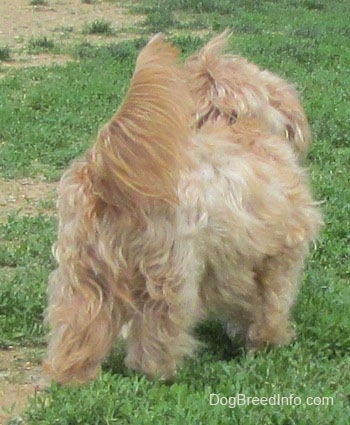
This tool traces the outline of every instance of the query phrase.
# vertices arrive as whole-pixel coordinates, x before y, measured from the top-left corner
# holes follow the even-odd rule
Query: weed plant
[[[46,36],[41,36],[37,37],[33,37],[29,40],[27,48],[30,53],[37,53],[51,51],[55,48],[55,42],[51,39],[50,39]]]
[[[0,61],[6,61],[10,60],[11,56],[11,51],[9,47],[7,46],[0,46]]]
[[[111,35],[113,32],[112,23],[103,19],[99,19],[101,20],[97,20],[87,23],[84,27],[84,28],[83,32],[87,34],[98,34]]]
[[[34,6],[39,5],[46,5],[49,3],[45,0],[29,0],[29,4]]]

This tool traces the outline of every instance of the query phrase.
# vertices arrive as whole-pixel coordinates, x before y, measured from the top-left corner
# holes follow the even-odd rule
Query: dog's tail
[[[197,127],[201,127],[205,122],[223,119],[229,124],[234,124],[239,117],[259,119],[266,123],[271,132],[281,135],[288,139],[298,153],[303,153],[307,151],[311,142],[311,131],[305,113],[301,105],[297,91],[291,84],[269,71],[263,70],[239,56],[224,54],[231,34],[227,30],[214,38],[196,54],[189,57],[185,63],[185,68],[190,91],[195,103]]]
[[[189,165],[188,148],[191,116],[193,115],[191,98],[183,77],[183,72],[178,63],[178,52],[175,47],[163,40],[163,36],[159,34],[151,39],[140,53],[128,93],[123,103],[115,115],[100,131],[97,141],[89,154],[90,170],[93,184],[97,194],[107,203],[117,205],[137,204],[151,198],[162,199],[172,203],[177,202],[176,187],[178,176],[182,169]]]

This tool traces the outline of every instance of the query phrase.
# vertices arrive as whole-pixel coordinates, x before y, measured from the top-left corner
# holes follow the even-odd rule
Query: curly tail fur
[[[263,120],[272,133],[280,135],[287,139],[298,153],[305,153],[311,143],[311,135],[309,125],[304,111],[300,103],[298,94],[293,86],[278,76],[251,63],[239,56],[224,54],[231,34],[227,30],[214,38],[201,50],[187,59],[185,66],[190,92],[195,102],[197,127],[201,127],[205,122],[223,119],[229,124],[233,124],[238,118],[245,117]]]
[[[178,55],[176,48],[164,41],[162,35],[157,35],[147,44],[138,57],[135,70],[127,96],[114,117],[103,127],[89,156],[90,168],[94,187],[99,196],[107,203],[119,205],[126,202],[138,203],[150,198],[162,199],[171,202],[176,202],[175,183],[179,173],[188,163],[186,153],[189,140],[189,123],[192,115],[191,98],[182,76],[182,71],[177,63]]]

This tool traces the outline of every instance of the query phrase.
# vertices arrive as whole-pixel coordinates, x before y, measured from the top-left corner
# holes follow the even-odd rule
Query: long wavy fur
[[[51,327],[45,370],[59,383],[84,382],[97,376],[100,365],[114,342],[126,327],[126,365],[151,377],[171,378],[184,357],[192,354],[198,345],[191,329],[210,313],[226,324],[230,336],[239,331],[251,348],[288,343],[293,335],[289,313],[297,294],[298,279],[310,242],[316,237],[321,219],[310,192],[305,174],[293,149],[306,138],[295,106],[295,119],[288,117],[291,99],[282,96],[281,87],[287,84],[268,74],[266,85],[245,78],[244,69],[259,80],[264,72],[240,59],[220,55],[226,37],[224,33],[186,63],[185,70],[179,66],[177,50],[157,36],[141,51],[127,96],[118,111],[102,129],[94,145],[84,158],[73,162],[63,176],[59,185],[58,214],[58,238],[53,250],[58,266],[49,279],[46,319]],[[281,127],[288,125],[295,129],[286,137]],[[197,113],[197,125],[191,125]],[[277,87],[272,87],[275,78]]]
[[[128,321],[131,313],[140,315],[145,306],[138,300],[145,292],[151,295],[150,311],[155,310],[152,301],[163,297],[164,289],[154,276],[154,257],[163,250],[170,249],[171,242],[166,233],[167,224],[155,226],[146,218],[153,200],[158,201],[161,209],[178,202],[177,183],[180,172],[189,166],[188,150],[192,102],[178,67],[178,51],[159,35],[152,39],[140,53],[130,87],[124,102],[115,115],[102,129],[95,144],[84,159],[75,161],[64,174],[59,185],[58,214],[59,221],[58,238],[53,251],[58,264],[49,281],[49,299],[46,320],[52,327],[45,370],[61,383],[73,381],[80,382],[93,378],[96,373],[96,366],[106,354],[114,338]],[[150,258],[142,254],[142,258],[137,258],[143,245],[150,245]],[[164,255],[164,268],[172,268],[169,256]],[[140,244],[139,238],[140,232],[149,236]],[[164,232],[164,239],[152,240],[157,232],[158,237]],[[162,283],[171,286],[169,279]],[[189,336],[183,335],[184,340],[191,340]],[[132,220],[136,215],[143,220]]]
[[[118,204],[134,202],[143,198],[157,198],[176,203],[175,183],[180,171],[188,165],[188,156],[184,155],[189,139],[189,125],[191,118],[191,100],[178,65],[178,50],[164,41],[162,35],[153,38],[139,55],[129,91],[124,102],[116,114],[102,129],[90,157],[90,167],[95,189],[105,202]]]
[[[303,108],[300,103],[299,96],[295,88],[280,77],[267,70],[262,70],[256,65],[249,62],[244,58],[236,55],[224,54],[231,34],[227,30],[214,38],[197,53],[188,58],[185,64],[188,84],[196,106],[196,118],[197,126],[201,127],[205,122],[223,119],[229,124],[234,124],[238,118],[255,118],[265,122],[271,132],[281,136],[289,141],[297,153],[302,154],[307,152],[311,143],[311,134],[308,122]]]

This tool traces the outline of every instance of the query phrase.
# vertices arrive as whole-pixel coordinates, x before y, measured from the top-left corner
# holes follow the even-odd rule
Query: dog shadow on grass
[[[208,321],[200,325],[195,329],[194,334],[200,343],[199,349],[195,354],[192,359],[185,359],[183,366],[175,379],[176,383],[179,379],[186,382],[186,377],[195,374],[201,376],[204,367],[209,367],[219,362],[228,364],[233,361],[239,363],[241,358],[245,356],[244,341],[238,338],[232,340],[228,337],[222,324],[217,321]],[[102,370],[111,374],[126,377],[134,376],[139,373],[130,370],[125,366],[124,361],[126,353],[124,341],[119,341],[113,348],[110,354],[103,364]]]

